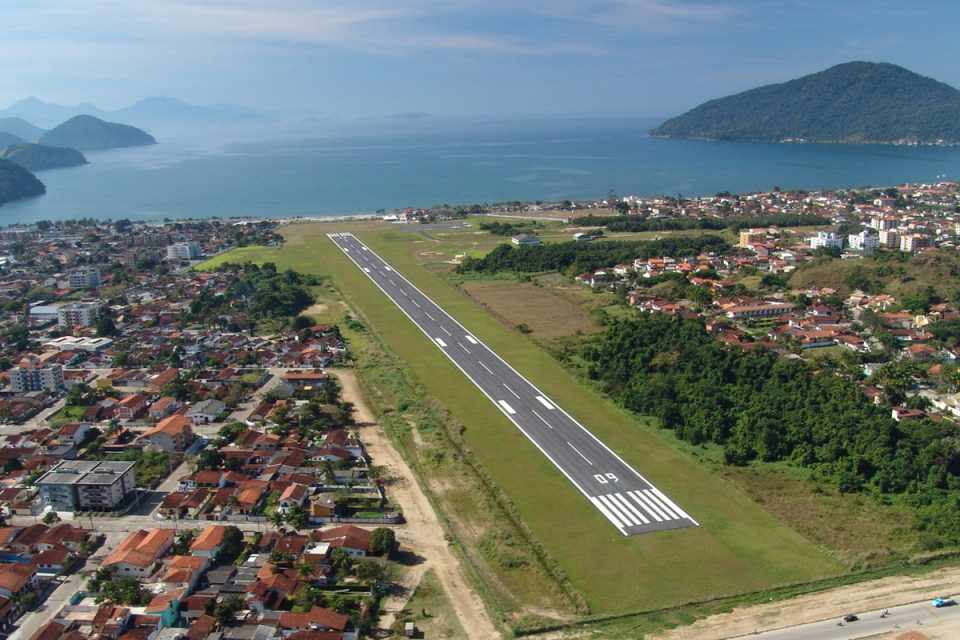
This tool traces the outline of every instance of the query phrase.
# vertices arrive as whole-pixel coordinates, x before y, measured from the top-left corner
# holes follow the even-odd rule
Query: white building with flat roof
[[[199,246],[194,242],[178,242],[167,247],[167,258],[173,260],[193,260],[199,258],[201,254]]]
[[[76,302],[65,304],[58,308],[58,326],[62,328],[72,328],[77,326],[86,327],[93,326],[98,320],[100,304],[96,302],[86,302]]]
[[[71,289],[77,289],[96,288],[100,286],[101,282],[99,269],[91,267],[80,267],[70,272],[68,276],[68,282]]]

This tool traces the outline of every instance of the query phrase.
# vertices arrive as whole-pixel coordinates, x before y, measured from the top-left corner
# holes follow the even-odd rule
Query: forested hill
[[[916,514],[915,526],[926,531],[930,547],[960,544],[960,457],[954,425],[923,420],[897,424],[886,409],[868,402],[855,383],[821,366],[820,370],[800,360],[782,358],[762,349],[747,351],[726,347],[707,334],[701,321],[656,314],[615,322],[582,350],[591,377],[601,382],[606,391],[630,410],[660,418],[661,424],[692,444],[713,443],[722,446],[728,463],[745,464],[755,460],[784,463],[813,470],[816,476],[834,484],[843,492],[857,492],[900,497]]]
[[[41,195],[46,191],[44,184],[29,171],[9,161],[0,159],[0,205],[24,198]]]
[[[76,166],[87,164],[85,156],[80,152],[74,149],[33,144],[21,144],[11,146],[0,152],[0,157],[15,163],[31,171],[37,171]]]
[[[42,135],[39,140],[40,144],[55,147],[65,147],[85,151],[101,150],[157,144],[156,140],[149,134],[135,127],[122,124],[107,122],[92,116],[80,115],[72,118]]]
[[[651,132],[653,136],[729,140],[780,141],[791,138],[829,142],[890,142],[903,140],[960,142],[960,91],[948,85],[912,72],[900,66],[885,63],[851,62],[780,84],[767,85],[741,93],[709,101],[680,116],[668,120]]]
[[[515,247],[505,244],[499,246],[482,258],[468,257],[459,268],[461,274],[472,271],[486,273],[507,272],[530,273],[548,271],[561,271],[573,275],[632,261],[637,258],[644,259],[667,255],[679,258],[698,255],[704,252],[722,252],[729,249],[729,244],[715,234],[695,237],[677,237],[651,241],[611,241],[573,242]]]

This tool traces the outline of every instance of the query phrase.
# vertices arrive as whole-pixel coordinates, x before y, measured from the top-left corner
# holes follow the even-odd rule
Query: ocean
[[[165,218],[331,216],[371,213],[381,209],[520,200],[600,199],[612,191],[619,195],[697,195],[764,190],[774,187],[811,189],[882,185],[960,177],[960,148],[740,143],[651,139],[646,132],[657,121],[626,116],[432,122],[428,117],[412,122],[336,125],[313,129],[269,128],[252,132],[176,132],[158,136],[161,142],[155,146],[87,154],[90,165],[38,173],[48,190],[46,195],[0,207],[0,224],[76,218],[160,220]]]

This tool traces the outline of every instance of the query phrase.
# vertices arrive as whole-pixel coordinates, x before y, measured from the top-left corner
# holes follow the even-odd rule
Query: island
[[[40,136],[39,143],[46,146],[71,148],[83,151],[92,151],[141,146],[156,144],[156,139],[145,131],[129,125],[108,122],[89,115],[77,115]]]
[[[948,85],[890,63],[850,62],[783,83],[763,86],[741,93],[709,101],[680,116],[668,120],[650,132],[655,137],[742,141],[787,142],[950,144],[960,143],[960,91]]]
[[[0,153],[0,157],[16,164],[30,171],[39,171],[77,166],[89,164],[83,153],[75,149],[26,143],[9,146]]]
[[[17,200],[44,194],[46,190],[45,185],[32,173],[19,165],[7,160],[0,159],[0,205]]]

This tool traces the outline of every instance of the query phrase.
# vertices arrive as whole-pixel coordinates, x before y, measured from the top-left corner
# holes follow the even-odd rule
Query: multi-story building
[[[900,236],[900,250],[905,252],[912,253],[916,252],[927,245],[927,237],[919,234],[905,234]]]
[[[7,373],[9,378],[11,390],[15,393],[25,393],[35,391],[56,391],[62,389],[64,385],[63,368],[59,365],[45,365],[35,356],[27,356],[20,361],[19,366],[11,368]]]
[[[101,285],[100,273],[98,269],[90,267],[81,267],[70,272],[68,278],[68,282],[71,289],[78,289],[97,288]]]
[[[881,230],[879,234],[879,242],[882,247],[894,249],[899,248],[900,240],[900,236],[898,232],[893,230]]]
[[[843,249],[843,238],[835,233],[822,231],[811,237],[809,241],[811,249],[828,248],[828,249],[832,248]]]
[[[857,234],[852,234],[848,235],[848,245],[851,250],[859,252],[865,256],[871,255],[875,252],[879,245],[879,239],[877,233],[872,230],[865,230]]]
[[[58,312],[58,327],[69,329],[77,326],[86,327],[93,326],[97,321],[99,313],[99,304],[95,302],[74,302],[59,307]]]
[[[757,229],[752,228],[748,229],[744,229],[739,232],[739,242],[738,246],[741,248],[750,248],[751,244],[764,242],[766,239],[766,229]]]
[[[191,260],[199,258],[201,254],[199,246],[193,242],[180,242],[167,246],[167,258],[177,260]]]
[[[42,502],[58,511],[96,510],[101,511],[113,510],[124,501],[127,496],[135,490],[134,462],[69,460],[65,460],[60,462],[37,480]]]

